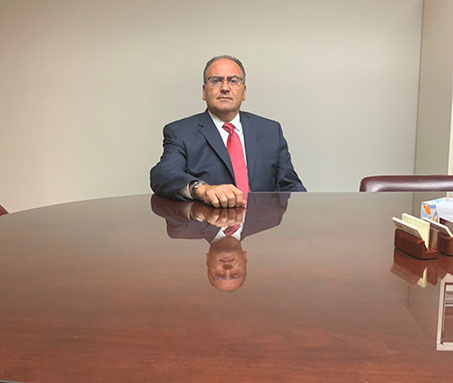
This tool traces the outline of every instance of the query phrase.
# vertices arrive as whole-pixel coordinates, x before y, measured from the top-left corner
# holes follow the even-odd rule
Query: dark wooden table
[[[409,193],[294,193],[290,195],[252,194],[241,234],[241,241],[221,238],[237,250],[220,249],[221,255],[212,255],[217,229],[202,220],[226,219],[198,206],[184,206],[146,195],[87,201],[40,208],[0,217],[0,380],[27,382],[296,382],[453,382],[453,353],[437,350],[439,295],[442,278],[448,277],[453,263],[446,257],[425,264],[394,252],[392,216],[406,212],[419,214],[419,196]],[[230,274],[218,274],[219,265]]]

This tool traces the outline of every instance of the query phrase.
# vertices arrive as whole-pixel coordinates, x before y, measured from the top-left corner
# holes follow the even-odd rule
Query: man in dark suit
[[[283,215],[287,208],[290,193],[257,193],[250,195],[247,205],[247,209],[241,207],[230,209],[215,209],[207,205],[196,202],[176,202],[154,195],[151,199],[152,212],[166,219],[168,237],[175,239],[204,239],[210,243],[206,258],[208,279],[213,286],[222,291],[234,291],[244,283],[247,273],[247,253],[242,247],[242,241],[248,236],[273,228],[281,223]]]
[[[217,56],[207,63],[204,71],[203,98],[208,106],[205,112],[169,124],[164,127],[164,152],[158,164],[151,169],[151,187],[155,193],[171,199],[182,200],[199,200],[217,207],[232,207],[245,205],[248,191],[306,191],[293,167],[287,145],[279,123],[247,112],[240,112],[240,107],[246,96],[245,71],[241,61],[230,56]]]

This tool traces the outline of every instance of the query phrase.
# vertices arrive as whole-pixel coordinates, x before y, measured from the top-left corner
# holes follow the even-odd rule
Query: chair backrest
[[[363,178],[360,183],[360,192],[418,192],[453,191],[453,176],[445,175],[383,175],[379,176],[372,176]]]
[[[0,216],[5,214],[9,214],[7,213],[9,212],[0,205]]]

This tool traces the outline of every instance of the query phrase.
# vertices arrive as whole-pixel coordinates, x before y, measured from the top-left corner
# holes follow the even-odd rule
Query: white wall
[[[322,0],[240,1],[218,2],[210,0],[178,1],[134,1],[0,0],[0,202],[11,211],[74,200],[149,192],[148,170],[160,157],[163,125],[167,122],[204,110],[201,94],[201,72],[206,61],[214,55],[231,54],[240,58],[246,65],[248,90],[244,109],[282,122],[296,169],[310,191],[356,191],[362,176],[380,173],[413,173],[414,167],[422,12],[423,0]]]
[[[416,174],[447,174],[449,166],[450,138],[452,103],[453,44],[453,0],[425,0],[423,26],[422,52],[420,86],[419,112],[417,140]]]

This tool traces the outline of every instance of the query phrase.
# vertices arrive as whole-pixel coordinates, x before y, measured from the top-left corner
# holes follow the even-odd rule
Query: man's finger
[[[237,219],[238,223],[241,223],[243,220],[244,214],[244,210],[243,208],[239,208],[234,210],[236,210],[236,221]]]
[[[243,192],[239,189],[235,188],[235,206],[242,206],[244,205],[243,196]]]
[[[228,207],[230,207],[231,208],[236,206],[237,204],[236,199],[236,195],[233,191],[229,191],[227,195],[228,201]]]
[[[222,226],[228,225],[228,209],[219,209],[220,215],[219,213],[219,218],[218,223]]]
[[[232,208],[234,209],[227,209],[229,210],[229,214],[228,217],[231,222],[237,223],[237,217],[238,215],[237,208]]]
[[[210,204],[216,208],[220,206],[220,203],[218,198],[214,190],[209,190],[206,195],[207,196],[207,200],[204,201],[209,204]]]
[[[218,223],[220,215],[218,210],[213,210],[210,214],[208,222],[215,225]]]
[[[218,196],[217,196],[219,200],[221,207],[226,208],[229,206],[228,203],[228,198],[225,192],[220,192]]]

